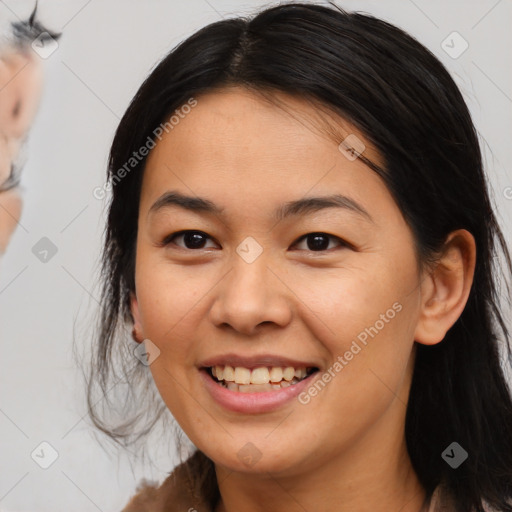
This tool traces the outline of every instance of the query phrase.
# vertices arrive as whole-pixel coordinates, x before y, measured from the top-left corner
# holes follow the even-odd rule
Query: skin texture
[[[305,100],[278,94],[287,111],[242,88],[231,88],[197,97],[198,105],[156,145],[148,157],[141,194],[136,257],[136,292],[131,298],[137,336],[150,339],[162,352],[149,367],[164,401],[192,442],[215,462],[222,499],[216,511],[344,511],[391,510],[417,512],[426,498],[407,455],[404,434],[405,415],[416,342],[430,345],[440,342],[464,309],[473,277],[475,255],[474,238],[464,229],[451,234],[437,266],[420,272],[412,233],[381,178],[358,159],[350,162],[316,121],[318,114]],[[324,372],[349,349],[352,341],[398,301],[401,309],[307,406],[295,400],[274,412],[250,415],[227,411],[213,401],[198,375],[201,360],[229,352],[247,356],[267,353],[313,362]],[[347,209],[331,208],[275,222],[273,210],[287,201],[335,193],[346,195],[364,207],[374,221]],[[174,206],[149,214],[149,209],[162,194],[171,190],[208,199],[224,209],[222,214],[193,213]],[[204,231],[208,236],[203,249],[187,249],[182,236],[161,244],[170,234],[187,229]],[[250,265],[237,254],[236,247],[248,236],[253,236],[264,250]],[[326,251],[312,251],[303,236],[316,231],[333,235]],[[340,140],[351,132],[366,144],[366,157],[383,164],[364,137],[346,122],[339,118]],[[249,467],[236,455],[250,441],[261,452],[261,459]]]
[[[30,53],[17,50],[6,50],[0,54],[0,187],[8,179],[11,169],[11,165],[17,156],[37,110],[42,88],[42,67],[38,58]],[[21,214],[22,201],[18,189],[14,189],[0,192],[0,255],[4,252]]]

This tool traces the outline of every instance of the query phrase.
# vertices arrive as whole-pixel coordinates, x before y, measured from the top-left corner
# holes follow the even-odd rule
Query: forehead
[[[166,188],[181,188],[188,194],[206,195],[214,194],[248,208],[250,198],[258,199],[259,204],[282,202],[284,196],[304,196],[310,191],[327,193],[339,187],[356,195],[361,194],[361,186],[367,190],[385,188],[381,178],[358,159],[349,159],[337,146],[347,137],[355,137],[366,146],[364,152],[366,157],[380,165],[381,159],[362,134],[349,123],[332,113],[326,113],[306,100],[277,93],[271,101],[254,92],[239,88],[231,88],[198,96],[196,107],[184,109],[181,116],[175,116],[173,127],[166,133],[151,151],[147,160],[143,183],[143,198],[149,196],[154,198]]]
[[[328,146],[337,145],[348,136],[355,135],[361,140],[365,138],[353,125],[326,107],[308,99],[277,92],[252,91],[239,87],[230,87],[201,95],[195,99],[197,105],[190,109],[185,104],[169,115],[173,124],[170,131],[162,135],[169,144],[185,142],[189,145],[195,144],[200,149],[213,151],[212,157],[218,155],[223,148],[228,150],[222,157],[236,156],[237,150],[250,151],[253,147],[261,150],[263,145],[267,150],[260,153],[262,157],[269,154],[287,156],[291,147],[298,157],[304,154],[316,156]],[[380,157],[371,145],[366,142],[366,154],[375,161],[380,161]]]

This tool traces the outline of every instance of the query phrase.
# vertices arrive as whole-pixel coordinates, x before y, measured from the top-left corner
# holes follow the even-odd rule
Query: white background
[[[96,305],[97,289],[95,284],[104,218],[104,203],[92,197],[93,188],[103,185],[108,151],[117,122],[150,69],[179,41],[204,25],[232,15],[247,14],[269,3],[253,1],[201,0],[173,1],[153,0],[72,0],[56,2],[41,0],[40,18],[49,28],[63,32],[58,49],[45,61],[46,81],[43,102],[31,134],[28,161],[23,178],[25,208],[21,221],[0,271],[0,336],[1,342],[0,433],[0,510],[19,511],[121,511],[142,476],[162,480],[174,465],[174,459],[164,451],[152,467],[143,466],[128,455],[103,450],[87,420],[82,381],[72,353],[73,340],[85,347],[93,330],[89,315]],[[368,12],[392,22],[413,34],[446,64],[465,95],[484,144],[485,157],[499,216],[510,244],[512,236],[512,199],[506,199],[504,191],[512,185],[511,107],[512,103],[511,31],[512,3],[508,0],[455,1],[399,0],[391,1],[339,1],[340,7]],[[7,0],[0,2],[1,22],[29,17],[33,2]],[[470,45],[466,52],[455,61],[442,50],[441,43],[453,31],[459,32]],[[29,455],[44,440],[57,450],[59,457],[49,469],[42,470]],[[39,262],[30,249],[45,235],[59,248],[57,254],[48,263]]]

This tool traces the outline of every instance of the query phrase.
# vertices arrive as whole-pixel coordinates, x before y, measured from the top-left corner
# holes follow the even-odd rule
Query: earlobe
[[[462,313],[467,302],[473,281],[476,259],[476,247],[474,237],[466,230],[461,229],[450,233],[436,262],[426,271],[421,284],[421,310],[415,333],[415,341],[422,344],[429,345],[437,344],[443,340],[447,332],[455,323]]]
[[[130,292],[130,306],[131,312],[134,322],[132,333],[132,337],[137,343],[141,343],[144,339],[144,337],[140,320],[140,315],[137,298],[134,292]]]

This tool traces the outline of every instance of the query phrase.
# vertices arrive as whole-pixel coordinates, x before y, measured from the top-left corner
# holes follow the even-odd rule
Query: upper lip
[[[309,368],[313,367],[317,368],[318,365],[310,361],[308,362],[296,360],[282,356],[268,354],[264,354],[248,356],[242,356],[232,353],[228,353],[208,358],[199,363],[199,367],[225,366],[240,367],[244,367],[250,369],[261,367],[289,367],[300,368],[304,367]]]

